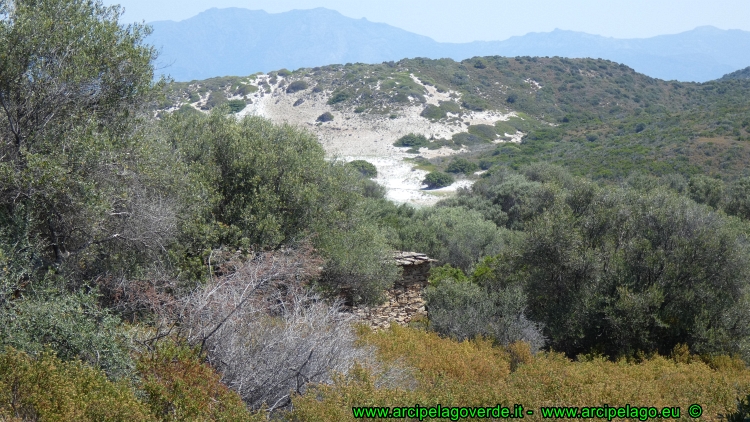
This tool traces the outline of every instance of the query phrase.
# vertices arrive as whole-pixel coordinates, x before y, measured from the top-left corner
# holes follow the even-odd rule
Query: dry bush
[[[308,383],[330,383],[334,372],[346,373],[356,361],[369,360],[371,349],[355,346],[356,337],[351,328],[351,315],[340,312],[338,304],[328,305],[304,285],[320,270],[320,261],[306,248],[256,254],[252,259],[242,262],[235,260],[226,261],[219,270],[220,275],[180,301],[173,319],[179,322],[179,335],[205,352],[209,363],[222,374],[222,382],[239,393],[248,406],[256,410],[264,406],[270,411],[290,406],[290,394],[305,392]]]

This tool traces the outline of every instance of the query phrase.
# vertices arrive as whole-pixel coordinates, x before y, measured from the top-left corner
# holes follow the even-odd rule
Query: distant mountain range
[[[220,9],[212,8],[184,21],[161,21],[149,23],[155,29],[147,41],[161,51],[156,72],[169,75],[179,82],[225,75],[248,75],[256,72],[349,63],[377,63],[417,57],[464,59],[476,56],[557,56],[573,58],[602,58],[626,64],[638,72],[660,79],[702,82],[715,79],[750,65],[750,32],[738,30],[723,30],[708,26],[677,34],[641,39],[618,39],[559,29],[544,33],[531,33],[501,41],[461,43],[444,43],[385,24],[349,18],[335,11],[321,8],[272,14],[263,11],[234,8]]]

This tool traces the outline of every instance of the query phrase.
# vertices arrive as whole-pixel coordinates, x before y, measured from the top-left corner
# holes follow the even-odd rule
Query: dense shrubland
[[[265,420],[268,414],[296,420],[345,420],[353,405],[482,405],[517,402],[529,407],[545,404],[637,403],[662,407],[702,402],[709,418],[730,412],[750,390],[750,318],[749,181],[730,170],[725,181],[663,162],[653,172],[637,166],[616,183],[586,179],[576,160],[591,160],[552,145],[575,132],[580,144],[695,130],[677,122],[683,107],[698,118],[739,116],[745,108],[734,109],[745,85],[677,85],[651,80],[607,61],[485,58],[466,62],[413,60],[374,68],[400,72],[390,79],[370,74],[361,64],[329,68],[350,82],[367,81],[360,90],[338,85],[331,101],[343,105],[355,98],[394,103],[424,102],[424,90],[401,67],[424,66],[424,80],[444,91],[489,84],[499,73],[515,79],[519,65],[543,86],[536,97],[528,95],[529,82],[491,98],[477,93],[424,110],[429,119],[511,103],[527,113],[494,126],[474,125],[460,142],[482,144],[519,130],[529,133],[520,146],[498,146],[503,153],[484,158],[481,181],[432,208],[417,209],[387,202],[370,163],[328,160],[313,134],[258,118],[236,119],[227,97],[252,92],[240,78],[215,78],[183,96],[193,102],[207,95],[213,110],[204,114],[192,108],[154,115],[153,110],[180,89],[152,79],[155,51],[142,43],[147,27],[117,25],[120,9],[82,0],[29,2],[0,0],[0,72],[0,347],[0,417],[31,420]],[[341,303],[374,304],[400,274],[390,259],[393,249],[425,252],[437,260],[426,296],[431,317],[414,328],[373,332],[354,328]],[[621,98],[621,110],[593,118],[589,106],[564,102],[579,85],[600,102]],[[472,159],[460,158],[444,163],[452,173],[473,173],[477,168]],[[289,78],[286,90],[308,89],[295,72],[281,70],[271,78]],[[407,147],[434,146],[437,141],[409,134],[398,142]],[[734,120],[704,128],[709,134],[735,133]],[[553,150],[569,168],[529,162],[550,156]],[[565,79],[565,88],[551,94],[543,77]],[[384,92],[367,94],[363,88],[380,80]],[[435,188],[453,176],[433,171]],[[542,115],[560,120],[557,128],[542,123]],[[666,92],[675,98],[660,106]],[[621,124],[622,134],[606,133]],[[594,78],[584,84],[576,75]]]

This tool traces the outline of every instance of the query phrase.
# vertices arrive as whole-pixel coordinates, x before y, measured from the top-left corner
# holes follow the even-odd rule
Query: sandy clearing
[[[419,116],[425,105],[417,102],[398,108],[393,119],[388,116],[355,113],[351,110],[338,110],[327,104],[331,92],[312,93],[312,88],[288,95],[284,88],[277,85],[285,78],[277,77],[278,83],[271,85],[271,93],[265,93],[262,87],[251,96],[252,102],[237,116],[256,115],[267,118],[277,123],[286,123],[309,130],[318,137],[328,157],[349,160],[361,159],[373,163],[378,170],[379,176],[376,181],[387,188],[387,197],[395,202],[412,204],[420,206],[433,204],[441,198],[462,187],[471,186],[471,180],[461,180],[446,188],[427,191],[423,189],[422,181],[427,172],[413,169],[413,165],[403,160],[421,155],[426,158],[451,155],[467,151],[465,149],[455,150],[445,147],[435,150],[421,148],[419,154],[406,153],[407,148],[398,148],[391,145],[399,138],[410,133],[421,134],[428,138],[450,139],[454,134],[467,131],[468,125],[485,124],[493,125],[496,121],[507,120],[516,113],[503,114],[497,111],[469,112],[459,115],[460,121],[452,122],[445,121],[434,122]],[[450,101],[452,92],[438,93],[434,87],[422,84],[412,73],[412,78],[429,92],[425,97],[428,104],[438,105],[440,101]],[[330,122],[320,123],[315,120],[326,111],[332,113],[335,119]],[[507,134],[512,140],[499,142],[520,142],[523,133]],[[269,79],[268,75],[259,75],[252,83],[257,86]],[[302,103],[294,106],[301,99]]]

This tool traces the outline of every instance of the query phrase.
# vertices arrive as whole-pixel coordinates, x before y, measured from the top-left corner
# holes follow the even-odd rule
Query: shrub
[[[704,175],[697,175],[692,177],[691,177],[688,183],[688,190],[690,198],[699,203],[708,205],[715,208],[718,206],[724,195],[725,186],[721,180]]]
[[[446,112],[441,108],[432,104],[428,104],[423,110],[420,114],[420,116],[424,117],[431,120],[438,120],[446,117]]]
[[[346,373],[356,360],[362,361],[368,357],[368,351],[355,346],[353,333],[347,316],[341,312],[337,305],[331,306],[304,287],[303,283],[317,276],[319,261],[306,250],[286,250],[277,252],[259,253],[250,261],[230,261],[225,268],[225,275],[215,279],[182,300],[178,318],[183,321],[182,332],[190,344],[200,347],[206,352],[208,361],[221,373],[223,383],[238,393],[250,408],[258,410],[264,407],[270,411],[288,406],[291,400],[290,394],[303,394],[309,383],[330,382],[333,372]],[[175,359],[161,359],[168,365]]]
[[[104,371],[113,378],[128,376],[132,371],[133,364],[128,352],[128,345],[119,326],[119,319],[109,311],[98,306],[96,295],[77,294],[65,294],[11,301],[0,309],[0,347],[10,346],[34,355],[42,353],[46,349],[51,349],[60,358],[67,361],[78,359]]]
[[[437,286],[428,287],[425,298],[429,312],[430,329],[460,341],[481,336],[488,337],[505,346],[521,341],[529,343],[533,352],[540,350],[544,345],[544,338],[539,327],[524,316],[526,299],[519,287],[512,287],[489,294],[482,288],[470,282],[461,282],[456,280],[446,279]]]
[[[429,144],[429,140],[423,135],[410,133],[398,139],[393,145],[397,147],[407,147],[418,148],[426,146]]]
[[[235,95],[246,96],[249,94],[253,93],[258,91],[258,87],[254,85],[248,84],[240,84],[235,91]]]
[[[482,111],[486,110],[490,108],[490,104],[484,99],[478,96],[468,94],[462,97],[462,103],[461,105],[465,108],[469,110],[476,111]]]
[[[0,355],[0,420],[31,420],[71,422],[76,421],[154,421],[158,420],[149,412],[148,407],[138,401],[134,393],[125,382],[110,382],[103,373],[78,361],[63,362],[52,353],[48,351],[40,353],[36,358],[7,347]]]
[[[177,344],[168,339],[158,343],[154,349],[142,355],[139,360],[138,367],[141,379],[140,386],[144,393],[144,402],[155,416],[164,421],[204,420],[209,421],[240,421],[265,420],[264,415],[251,416],[239,395],[220,382],[221,375],[203,360],[197,350],[184,345]]]
[[[285,68],[281,68],[283,69],[276,71],[277,75],[284,77],[290,76],[292,73],[292,72]]]
[[[377,174],[377,169],[374,165],[367,161],[363,160],[355,160],[348,163],[348,165],[352,167],[365,177],[370,178],[376,178],[378,173]]]
[[[450,174],[439,172],[432,172],[428,174],[422,182],[427,185],[427,189],[435,189],[445,187],[450,185],[454,182],[454,178]]]
[[[230,113],[237,113],[243,110],[247,105],[246,101],[244,100],[231,100],[227,102],[228,108],[229,106]]]
[[[457,114],[461,113],[461,109],[460,105],[453,101],[440,101],[439,104],[440,109],[442,110],[446,113],[452,113]]]
[[[209,109],[211,109],[222,105],[227,103],[228,101],[224,92],[220,90],[212,91],[209,95],[205,105]]]
[[[471,174],[476,171],[477,171],[479,167],[476,163],[471,162],[464,158],[454,158],[451,163],[447,166],[446,171],[450,173],[456,173]]]
[[[332,105],[343,102],[349,99],[351,95],[348,92],[344,91],[335,91],[329,99],[327,103],[330,105]]]
[[[689,405],[700,402],[703,407],[703,418],[714,420],[738,410],[737,396],[745,398],[750,390],[750,371],[746,369],[728,371],[714,370],[702,363],[681,364],[659,356],[634,362],[621,361],[611,362],[598,358],[583,358],[575,362],[558,353],[539,353],[531,357],[523,344],[515,344],[505,348],[493,346],[492,342],[480,339],[458,342],[428,331],[392,326],[390,330],[362,331],[363,343],[377,347],[378,353],[386,363],[400,362],[414,369],[418,383],[410,388],[401,386],[383,387],[375,373],[363,370],[335,380],[334,385],[317,387],[313,394],[295,397],[294,420],[320,420],[353,421],[352,406],[401,406],[405,403],[418,403],[422,406],[485,406],[489,403],[524,403],[524,407],[532,409],[552,404],[564,406],[584,406],[588,403],[606,403],[611,407],[635,403],[646,403],[654,407],[680,406],[684,415]],[[537,413],[524,419],[545,420]],[[629,389],[605,387],[610,385],[628,385]],[[741,408],[740,414],[750,413]]]
[[[188,114],[193,114],[200,113],[200,111],[196,110],[195,107],[194,107],[189,104],[183,104],[179,109],[175,111],[175,113]]]
[[[316,119],[316,121],[321,122],[329,122],[334,120],[334,116],[330,112],[326,112],[322,114]]]
[[[476,135],[488,141],[494,141],[497,137],[497,132],[495,127],[490,125],[480,124],[478,125],[471,125],[468,129],[469,133]]]
[[[499,253],[504,243],[508,231],[499,229],[492,221],[487,221],[479,211],[466,209],[461,207],[441,207],[443,206],[417,211],[408,224],[399,230],[400,249],[421,251],[443,263],[448,263],[465,271],[469,271],[483,256],[490,256]]]
[[[287,93],[290,94],[298,92],[307,89],[309,85],[306,81],[302,80],[298,80],[291,83],[289,85],[286,90]]]

